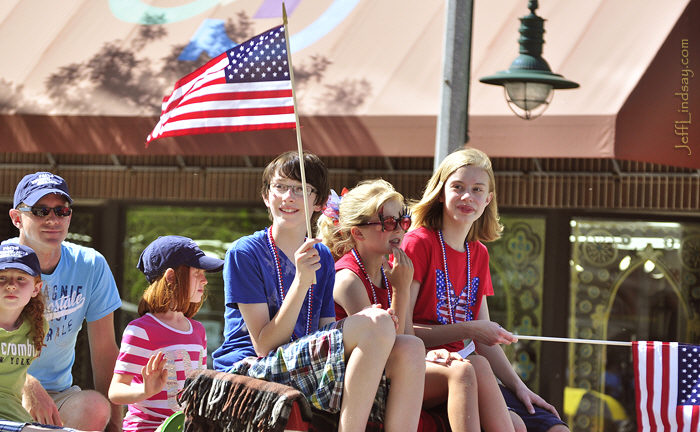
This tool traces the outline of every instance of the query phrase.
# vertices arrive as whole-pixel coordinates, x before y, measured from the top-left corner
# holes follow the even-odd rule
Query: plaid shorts
[[[344,385],[345,367],[342,327],[343,320],[326,325],[316,332],[284,345],[264,357],[247,357],[232,366],[228,372],[288,385],[300,391],[314,408],[336,414],[340,409]],[[375,399],[370,417],[371,420],[382,421],[383,417],[388,386],[385,376],[383,374]]]
[[[75,429],[43,424],[37,423],[28,423],[16,422],[4,420],[0,420],[0,432],[20,432],[26,425],[30,425],[37,426],[42,428],[49,429],[64,431],[73,432],[77,432]]]

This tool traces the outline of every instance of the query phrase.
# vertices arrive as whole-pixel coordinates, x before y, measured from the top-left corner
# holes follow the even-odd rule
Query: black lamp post
[[[554,89],[568,89],[580,87],[578,83],[567,80],[561,75],[552,72],[548,64],[541,56],[542,52],[544,25],[545,20],[535,14],[538,4],[538,0],[530,0],[528,4],[530,14],[520,18],[521,22],[519,42],[520,46],[519,55],[513,62],[508,69],[479,79],[483,83],[503,86],[508,105],[515,114],[524,119],[533,119],[542,114],[552,99]]]

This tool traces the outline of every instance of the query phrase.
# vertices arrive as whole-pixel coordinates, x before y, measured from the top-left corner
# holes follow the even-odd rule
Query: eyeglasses
[[[408,231],[411,225],[411,215],[404,209],[404,215],[397,217],[385,217],[380,211],[378,215],[380,220],[379,222],[368,222],[360,224],[358,226],[373,225],[381,225],[383,231],[393,231],[397,229],[397,227],[401,227],[404,231]]]
[[[294,196],[302,197],[304,189],[301,185],[291,185],[275,183],[270,183],[269,187],[273,192],[280,196],[284,195],[287,191],[291,191]],[[317,191],[311,186],[307,185],[306,188],[306,195],[309,196]]]
[[[25,205],[26,206],[20,206],[16,209],[26,212],[31,212],[34,216],[41,217],[45,217],[49,215],[52,210],[56,216],[63,217],[69,217],[72,213],[72,209],[67,206],[58,206],[53,208],[44,206],[34,206],[30,207]]]

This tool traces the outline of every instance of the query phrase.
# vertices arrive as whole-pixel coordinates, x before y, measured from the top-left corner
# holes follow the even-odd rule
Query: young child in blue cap
[[[12,243],[0,244],[0,399],[0,420],[19,422],[18,429],[19,431],[25,422],[33,422],[33,417],[22,407],[22,389],[25,382],[28,367],[39,354],[44,344],[43,340],[48,324],[43,318],[44,306],[41,293],[42,283],[39,261],[34,251],[29,247]],[[0,430],[4,430],[4,423],[0,423]]]
[[[138,307],[139,318],[130,322],[123,334],[120,350],[109,391],[109,399],[115,404],[128,404],[128,412],[123,422],[123,431],[155,431],[160,424],[179,409],[175,396],[183,387],[187,375],[196,369],[206,369],[207,345],[205,329],[201,323],[192,319],[201,306],[207,281],[204,272],[220,271],[224,264],[223,260],[206,256],[192,239],[179,236],[164,236],[157,239],[147,246],[141,255],[137,266],[144,274],[150,285],[145,291]]]

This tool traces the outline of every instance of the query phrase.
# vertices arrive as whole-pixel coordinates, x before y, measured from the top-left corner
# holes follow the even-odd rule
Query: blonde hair
[[[487,174],[489,179],[488,190],[493,194],[490,202],[486,207],[481,217],[473,223],[467,236],[467,241],[478,241],[487,242],[496,240],[500,237],[503,227],[499,220],[495,187],[495,178],[491,162],[488,156],[481,151],[474,148],[468,148],[450,153],[441,163],[426,185],[422,198],[411,206],[412,216],[412,228],[423,227],[435,230],[441,230],[444,204],[439,199],[444,196],[445,181],[458,169],[467,166],[472,166],[483,169]]]
[[[405,198],[387,181],[380,179],[366,180],[359,183],[342,197],[339,207],[339,214],[337,222],[323,213],[317,223],[319,236],[330,250],[336,260],[341,257],[355,247],[355,242],[350,232],[351,228],[367,222],[388,202],[394,200],[403,203]]]
[[[182,265],[174,269],[175,276],[175,280],[171,283],[166,280],[165,273],[153,282],[145,291],[138,305],[138,315],[142,316],[147,313],[155,313],[171,311],[172,310],[182,312],[186,317],[191,318],[198,312],[204,300],[204,295],[199,303],[190,302],[190,288],[189,284],[190,266]]]

